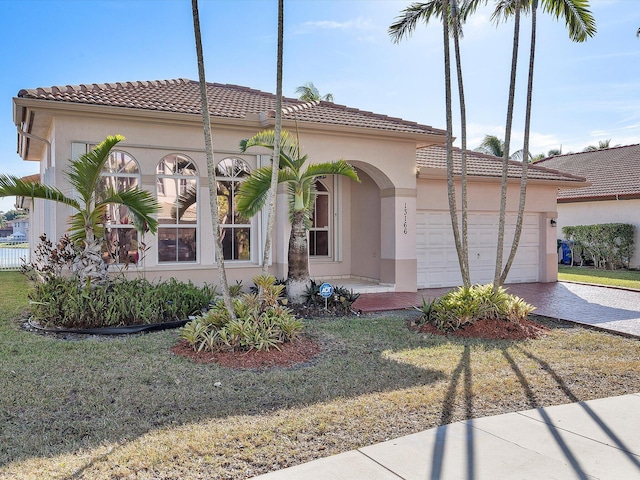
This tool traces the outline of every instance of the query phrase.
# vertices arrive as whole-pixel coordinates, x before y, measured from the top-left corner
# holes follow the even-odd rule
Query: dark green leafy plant
[[[612,223],[606,224],[567,226],[562,228],[565,238],[581,248],[591,259],[596,268],[611,269],[628,268],[629,262],[635,251],[634,239],[635,228],[632,224]]]
[[[57,276],[44,283],[37,283],[30,294],[32,319],[38,323],[50,327],[75,328],[97,328],[111,326],[136,325],[186,319],[192,315],[201,313],[209,304],[216,294],[215,289],[209,286],[199,287],[173,279],[158,283],[152,283],[144,279],[127,280],[123,278],[105,285],[86,288],[73,279]]]
[[[341,286],[335,286],[333,295],[326,299],[327,308],[331,308],[333,310],[343,314],[350,314],[353,303],[359,298],[360,294]],[[325,298],[320,295],[320,284],[311,279],[310,284],[305,291],[303,299],[306,305],[311,306],[325,306]]]
[[[427,300],[423,298],[422,307],[417,309],[422,312],[422,317],[418,320],[418,325],[431,324],[443,331],[453,331],[475,323],[479,320],[486,319],[498,319],[517,323],[526,318],[535,308],[520,298],[510,294],[502,287],[494,289],[492,284],[486,285],[476,285],[469,287],[461,287],[433,300]]]
[[[222,301],[216,302],[212,309],[187,323],[180,331],[180,338],[186,341],[195,351],[241,351],[278,349],[281,344],[292,340],[303,330],[303,323],[287,308],[280,304],[285,285],[276,283],[275,277],[262,275],[253,279],[257,289],[262,289],[263,294],[247,293],[233,299],[235,319],[231,319]]]

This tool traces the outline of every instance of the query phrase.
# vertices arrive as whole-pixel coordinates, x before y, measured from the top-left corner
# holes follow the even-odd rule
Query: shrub
[[[180,331],[180,338],[186,341],[196,351],[241,351],[278,349],[281,344],[292,340],[301,332],[303,325],[288,308],[280,304],[281,296],[285,287],[281,284],[276,285],[276,277],[260,275],[254,279],[257,288],[262,290],[262,295],[255,293],[247,293],[233,299],[236,320],[231,319],[222,300],[217,301],[211,310],[188,322]]]
[[[65,235],[59,239],[55,247],[45,234],[40,236],[40,242],[35,248],[33,261],[31,263],[22,265],[21,270],[29,279],[42,283],[61,276],[65,269],[70,269],[73,262],[76,257],[80,252],[79,248],[74,244],[68,235]]]
[[[327,307],[338,313],[347,314],[351,313],[351,308],[354,302],[359,298],[360,294],[341,286],[335,286],[333,295],[326,299]],[[325,306],[325,298],[320,295],[320,286],[322,285],[312,280],[304,295],[305,304],[309,306]]]
[[[608,268],[613,269],[628,268],[629,262],[635,251],[634,238],[635,227],[631,224],[611,223],[606,224],[571,226],[563,227],[562,231],[566,239],[575,243],[582,251],[590,256],[595,268]]]
[[[418,325],[431,324],[443,331],[453,331],[459,329],[483,319],[497,319],[514,322],[518,322],[526,318],[535,308],[517,296],[511,295],[501,286],[495,291],[492,284],[486,285],[476,285],[469,287],[461,287],[433,300],[428,301],[423,298],[422,307],[417,309],[422,312],[422,316],[418,322]]]
[[[96,328],[114,326],[145,324],[185,319],[206,309],[215,295],[215,289],[208,286],[196,287],[190,282],[186,284],[173,279],[155,284],[143,279],[130,280],[119,279],[107,285],[87,287],[78,284],[76,278],[68,278],[57,276],[44,283],[37,283],[30,294],[32,319],[43,325],[52,327],[73,328]]]

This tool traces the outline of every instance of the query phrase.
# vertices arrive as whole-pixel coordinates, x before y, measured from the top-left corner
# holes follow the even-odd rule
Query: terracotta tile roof
[[[640,198],[640,144],[631,145],[587,152],[568,154],[548,158],[536,163],[538,165],[554,168],[584,177],[590,182],[591,186],[568,190],[560,189],[558,197],[559,202],[614,199],[618,197],[635,197]]]
[[[17,97],[62,102],[141,109],[201,115],[199,86],[198,82],[186,79],[126,82],[99,84],[85,84],[21,90]],[[444,131],[413,122],[360,110],[329,102],[305,102],[295,99],[283,98],[283,118],[287,119],[341,126],[348,126],[415,134],[429,134],[444,135]],[[252,114],[274,117],[275,95],[245,87],[225,84],[210,83],[207,85],[212,116],[242,119]]]
[[[473,151],[467,151],[467,172],[469,176],[482,177],[502,177],[502,158]],[[446,170],[446,148],[442,146],[431,146],[417,149],[417,166],[424,167],[442,169]],[[528,170],[528,179],[570,182],[583,183],[585,178],[560,172],[560,171],[542,167],[537,164],[530,164]],[[520,178],[522,163],[510,160],[507,174],[509,178]],[[461,149],[453,147],[454,159],[454,175],[461,175]]]

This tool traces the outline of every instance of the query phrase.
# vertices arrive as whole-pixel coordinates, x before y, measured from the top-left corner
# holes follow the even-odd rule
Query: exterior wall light
[[[552,218],[550,221],[550,223],[551,227],[555,227],[557,226],[557,222],[556,220]]]

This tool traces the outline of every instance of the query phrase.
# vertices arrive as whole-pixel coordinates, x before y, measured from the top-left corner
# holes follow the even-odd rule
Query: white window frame
[[[255,264],[257,258],[261,258],[262,246],[258,247],[255,243],[262,243],[255,240],[262,237],[258,235],[259,225],[258,217],[261,215],[256,215],[249,219],[249,224],[220,224],[220,228],[228,228],[232,229],[239,228],[249,228],[249,247],[250,253],[248,259],[224,259],[225,263],[236,264]],[[241,177],[233,177],[223,176],[217,171],[220,164],[228,160],[239,162],[243,163],[250,173],[252,170],[250,163],[246,160],[238,156],[232,155],[228,155],[216,162],[216,181],[236,182],[238,185],[242,182]],[[214,256],[215,259],[215,251]]]
[[[187,223],[181,224],[178,218],[174,224],[166,223],[158,223],[158,230],[174,230],[176,234],[176,242],[179,242],[179,234],[180,230],[195,229],[196,246],[195,253],[195,260],[181,261],[178,257],[174,260],[160,260],[159,238],[156,236],[158,244],[156,259],[156,265],[168,265],[201,264],[200,219],[200,181],[196,162],[190,157],[182,153],[178,153],[174,152],[163,156],[156,165],[155,173],[156,177],[156,196],[166,196],[166,186],[162,180],[167,180],[173,182],[176,192],[176,207],[177,205],[177,200],[182,193],[183,180],[186,187],[187,180],[195,180],[196,198],[195,206],[196,210],[195,223]],[[165,165],[164,163],[166,159],[171,158],[176,161],[180,157],[187,161],[193,167],[194,175],[186,175],[176,172],[166,173]],[[163,194],[160,194],[160,185],[162,185]]]

